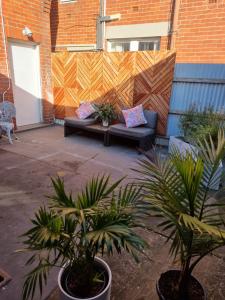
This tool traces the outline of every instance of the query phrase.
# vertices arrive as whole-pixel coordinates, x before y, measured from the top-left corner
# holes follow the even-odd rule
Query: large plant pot
[[[171,153],[175,147],[177,151],[178,149],[180,153],[184,155],[188,153],[192,154],[196,153],[196,147],[182,140],[183,139],[178,137],[172,136],[170,136],[169,143],[169,147],[168,152]]]
[[[168,295],[165,295],[164,290],[165,292],[165,287],[168,282],[172,277],[179,278],[180,272],[179,270],[169,270],[168,272],[162,273],[160,279],[157,281],[156,286],[157,293],[159,297],[160,300],[168,300]],[[191,286],[192,284],[194,285],[190,287],[190,291],[194,291],[193,293],[193,297],[191,297],[187,300],[207,300],[207,296],[205,291],[203,287],[200,283],[195,277],[191,276],[190,282],[191,280]],[[173,296],[171,294],[171,292],[169,296]],[[169,299],[172,299],[172,297],[169,297]],[[174,282],[177,283],[177,280]],[[199,294],[196,293],[198,292]]]
[[[188,153],[193,155],[194,156],[194,158],[198,151],[196,147],[184,141],[180,138],[179,137],[171,136],[169,142],[169,147],[168,152],[171,153],[175,147],[180,153],[180,154],[184,155]],[[212,179],[212,182],[210,186],[210,189],[214,190],[218,190],[220,186],[221,179],[223,171],[223,166],[222,161],[221,161],[218,168],[215,173]],[[207,185],[206,181],[204,184]]]
[[[96,257],[95,260],[95,262],[101,266],[106,272],[108,276],[108,282],[106,285],[106,286],[101,293],[93,297],[89,298],[80,298],[74,297],[67,293],[63,287],[62,281],[63,275],[66,269],[65,267],[61,269],[58,275],[58,283],[60,291],[60,300],[72,300],[70,299],[77,300],[110,300],[111,290],[112,274],[110,269],[108,265],[105,261],[100,258]]]

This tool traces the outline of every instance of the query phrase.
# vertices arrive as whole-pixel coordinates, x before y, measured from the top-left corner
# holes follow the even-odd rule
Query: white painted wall
[[[106,39],[117,39],[134,38],[155,37],[167,36],[168,34],[169,22],[158,22],[156,23],[152,23],[136,24],[126,25],[110,26],[106,26]]]

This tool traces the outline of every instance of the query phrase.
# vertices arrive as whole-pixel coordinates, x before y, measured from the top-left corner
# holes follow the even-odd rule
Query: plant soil
[[[161,274],[161,276],[158,282],[158,293],[160,292],[166,300],[178,300],[177,284],[178,284],[180,273],[180,271],[172,270],[168,271],[168,272]],[[192,276],[191,276],[189,281],[188,290],[187,300],[204,300],[205,298],[205,294],[203,289],[200,283]]]
[[[79,279],[81,279],[76,276],[76,273],[66,268],[61,279],[62,288],[70,295],[77,298],[84,299],[94,297],[98,295],[104,290],[107,285],[109,280],[107,271],[99,264],[95,262],[94,267],[94,277],[98,279],[97,281],[93,281],[91,282],[93,283],[88,286],[84,286],[80,283]],[[86,274],[87,277],[90,274]]]

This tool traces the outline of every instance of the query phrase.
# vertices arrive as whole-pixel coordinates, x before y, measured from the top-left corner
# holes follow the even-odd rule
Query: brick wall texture
[[[51,78],[51,46],[50,23],[50,18],[51,0],[2,0],[3,4],[3,11],[6,35],[8,42],[11,39],[24,42],[29,42],[28,38],[23,36],[22,29],[27,25],[33,32],[32,42],[36,43],[40,45],[40,54],[41,76],[42,94],[43,116],[45,121],[50,122],[53,118],[53,114]],[[6,58],[3,45],[2,32],[2,27],[0,24],[0,95],[2,96],[3,91],[8,87],[8,79],[6,67]],[[6,99],[13,100],[12,88],[6,95]]]
[[[177,0],[178,6],[177,19],[174,25],[173,46],[177,53],[177,62],[200,63],[225,63],[225,0]],[[74,2],[63,4],[58,0],[53,0],[51,15],[52,46],[70,44],[92,44],[96,42],[96,19],[99,13],[99,0],[78,0]],[[171,15],[172,0],[107,0],[107,15],[121,13],[122,19],[118,21],[110,23],[110,26],[117,25],[124,25],[142,23],[161,22],[170,21]],[[167,37],[162,37],[161,42],[161,49],[165,50],[168,46]],[[64,50],[65,48],[58,48],[58,50]]]

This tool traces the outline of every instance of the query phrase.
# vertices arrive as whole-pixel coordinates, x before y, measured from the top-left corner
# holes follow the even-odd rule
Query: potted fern
[[[200,300],[206,299],[206,294],[204,289],[198,280],[193,276],[193,272],[198,264],[206,255],[210,254],[215,250],[225,245],[225,215],[224,210],[220,208],[225,206],[225,197],[224,193],[220,193],[222,199],[217,199],[218,194],[212,194],[210,187],[213,181],[220,180],[214,176],[220,162],[224,158],[225,152],[225,140],[223,131],[219,130],[216,143],[213,143],[211,135],[198,143],[198,152],[194,157],[189,152],[185,155],[181,155],[178,149],[174,148],[171,154],[167,159],[158,157],[142,160],[139,167],[136,171],[140,174],[139,183],[143,188],[144,199],[143,204],[147,214],[153,217],[157,217],[158,222],[156,228],[149,229],[165,237],[167,242],[170,242],[170,253],[176,261],[180,261],[180,269],[176,270],[170,270],[162,274],[157,283],[157,291],[160,299],[181,300],[191,300],[195,299]]]
[[[43,286],[47,282],[47,278],[50,270],[54,267],[59,267],[58,283],[60,290],[62,299],[76,299],[109,300],[112,277],[110,269],[106,262],[98,256],[104,254],[111,255],[115,252],[120,253],[124,250],[128,252],[137,260],[137,252],[143,250],[147,243],[132,230],[141,225],[137,217],[138,210],[137,205],[140,199],[139,189],[129,184],[124,188],[119,187],[121,180],[111,184],[109,177],[102,176],[94,178],[86,185],[85,189],[74,198],[71,194],[66,193],[62,179],[52,179],[54,189],[54,193],[49,199],[49,206],[40,208],[35,215],[30,229],[23,235],[25,248],[21,250],[31,254],[27,262],[28,265],[35,265],[32,271],[27,274],[23,287],[23,299],[33,299],[37,285],[41,295]]]
[[[117,116],[114,109],[113,105],[109,103],[103,103],[105,104],[96,105],[96,114],[95,112],[96,119],[100,119],[98,120],[102,121],[102,125],[105,127],[108,127],[111,122],[115,119],[116,119]]]

